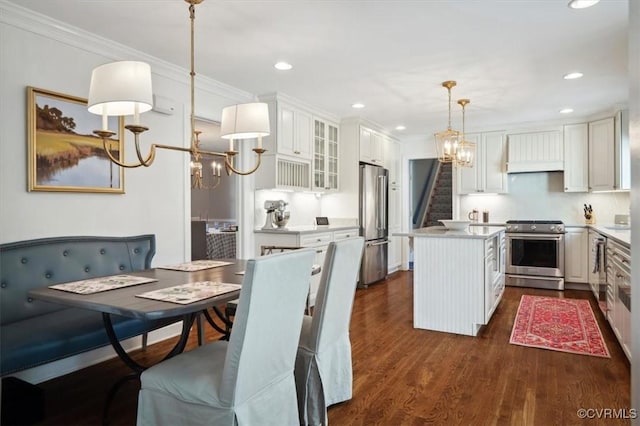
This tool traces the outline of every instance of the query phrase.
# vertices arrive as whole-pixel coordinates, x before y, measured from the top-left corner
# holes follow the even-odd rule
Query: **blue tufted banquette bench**
[[[47,238],[0,244],[0,367],[2,376],[107,345],[109,341],[103,323],[102,315],[98,312],[76,308],[69,308],[53,303],[31,299],[27,294],[30,290],[60,283],[149,269],[155,252],[155,235],[142,235],[129,237],[100,237],[84,236]],[[172,323],[180,318],[157,321],[150,321],[114,316],[114,329],[120,340],[136,336]]]

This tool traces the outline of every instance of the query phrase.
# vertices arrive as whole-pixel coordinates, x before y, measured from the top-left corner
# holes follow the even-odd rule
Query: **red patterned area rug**
[[[603,338],[588,300],[544,297],[527,295],[523,295],[517,313],[510,340],[512,344],[558,351],[609,358],[610,354]]]

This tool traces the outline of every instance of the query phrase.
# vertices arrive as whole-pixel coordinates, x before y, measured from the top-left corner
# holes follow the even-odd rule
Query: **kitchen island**
[[[505,254],[505,228],[500,226],[475,226],[459,231],[438,226],[418,229],[405,233],[394,233],[393,236],[407,236],[413,239],[414,259],[414,328],[418,328],[467,335],[476,336],[481,326],[487,324],[500,301],[504,290]]]

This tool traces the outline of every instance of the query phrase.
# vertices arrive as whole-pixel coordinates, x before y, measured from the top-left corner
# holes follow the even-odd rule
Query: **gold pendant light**
[[[465,106],[470,103],[470,99],[460,99],[456,102],[462,107],[462,132],[460,136],[458,147],[456,154],[455,166],[464,167],[473,167],[476,153],[476,144],[465,139]]]
[[[434,134],[435,138],[436,150],[439,161],[443,163],[455,163],[456,159],[460,136],[459,132],[451,129],[451,91],[452,87],[456,86],[456,81],[446,81],[441,84],[448,90],[448,125],[447,130]]]

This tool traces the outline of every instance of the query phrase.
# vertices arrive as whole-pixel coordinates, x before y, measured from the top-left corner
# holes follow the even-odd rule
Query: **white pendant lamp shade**
[[[150,67],[147,63],[135,61],[119,61],[101,65],[93,70],[91,80],[88,102],[88,109],[90,113],[112,116],[122,116],[145,112],[151,110],[153,106],[152,84]]]
[[[221,138],[228,139],[247,139],[268,136],[270,131],[268,105],[265,103],[259,103],[248,103],[229,106],[224,108],[222,112],[221,125]]]

